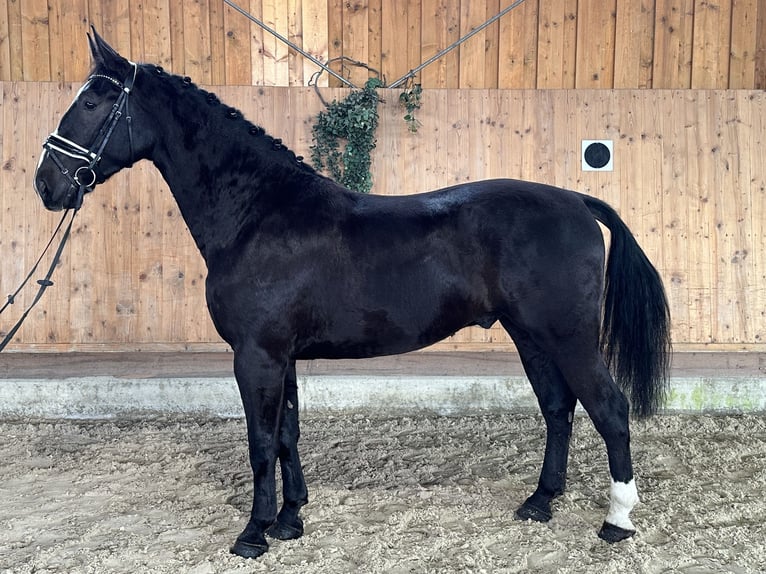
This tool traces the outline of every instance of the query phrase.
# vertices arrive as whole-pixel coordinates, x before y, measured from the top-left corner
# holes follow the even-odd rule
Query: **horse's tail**
[[[640,247],[626,225],[612,208],[600,200],[587,196],[581,197],[595,218],[611,231],[611,240],[606,269],[601,345],[602,351],[618,385],[629,394],[632,410],[636,416],[644,417],[654,414],[666,398],[667,378],[671,349],[669,308],[661,278]]]

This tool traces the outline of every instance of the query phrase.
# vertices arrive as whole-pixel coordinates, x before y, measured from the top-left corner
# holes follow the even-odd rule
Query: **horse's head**
[[[137,78],[139,67],[121,56],[92,29],[93,35],[88,37],[94,66],[92,72],[61,120],[56,130],[46,139],[34,178],[34,187],[48,209],[57,210],[81,207],[83,195],[121,169],[130,165],[142,156],[149,142],[143,141],[131,118],[131,94]]]

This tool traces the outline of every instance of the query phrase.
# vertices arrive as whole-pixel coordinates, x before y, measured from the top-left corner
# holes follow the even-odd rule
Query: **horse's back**
[[[388,250],[395,242],[413,239],[428,248],[431,239],[449,240],[453,249],[464,250],[472,246],[482,251],[496,249],[522,255],[526,250],[538,257],[561,258],[575,256],[586,251],[603,251],[603,238],[597,223],[578,193],[545,184],[509,179],[495,179],[457,185],[425,193],[399,196],[361,196],[338,216],[355,243]]]

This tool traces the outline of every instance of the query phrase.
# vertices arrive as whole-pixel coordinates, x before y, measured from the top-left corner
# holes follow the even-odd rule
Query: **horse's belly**
[[[409,315],[393,314],[381,310],[363,312],[346,321],[340,319],[334,323],[332,329],[323,333],[308,334],[297,356],[301,359],[328,358],[362,358],[403,353],[424,348],[440,341],[452,335],[460,329],[470,325],[479,325],[487,329],[496,321],[496,317],[489,314],[481,314],[441,311],[430,314],[414,313]]]

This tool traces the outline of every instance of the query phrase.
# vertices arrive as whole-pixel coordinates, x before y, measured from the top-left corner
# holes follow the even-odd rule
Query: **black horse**
[[[298,538],[304,532],[299,510],[309,500],[298,453],[299,426],[295,360],[322,358],[356,358],[401,353],[425,347],[471,324],[487,328],[499,320],[515,342],[547,425],[547,447],[537,490],[516,510],[519,519],[550,520],[552,499],[564,492],[573,413],[578,399],[606,443],[611,479],[611,505],[599,535],[607,541],[619,541],[635,533],[628,515],[638,500],[629,446],[629,410],[642,417],[654,413],[663,400],[669,351],[669,312],[661,280],[619,216],[604,202],[575,192],[524,181],[494,180],[465,184],[423,194],[396,197],[357,194],[316,173],[288,149],[206,91],[155,66],[132,63],[115,52],[94,30],[90,41],[94,70],[45,144],[35,176],[35,188],[48,209],[80,208],[85,193],[139,159],[150,159],[165,178],[207,266],[206,294],[209,311],[218,331],[234,350],[234,370],[246,415],[250,461],[255,480],[251,518],[231,550],[240,556],[257,557],[268,550],[265,534],[278,539]],[[283,477],[283,504],[278,513],[275,472],[278,459]],[[604,241],[597,220],[611,231],[611,244],[606,265]]]

